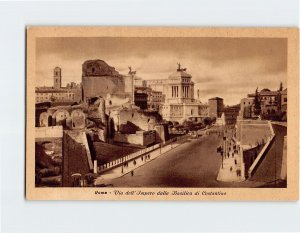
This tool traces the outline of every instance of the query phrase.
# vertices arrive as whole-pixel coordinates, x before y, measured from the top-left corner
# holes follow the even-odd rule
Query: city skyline
[[[97,38],[37,38],[36,61],[36,86],[52,86],[53,67],[58,66],[62,67],[62,80],[63,86],[70,82],[81,82],[82,65],[85,60],[94,59],[104,60],[122,74],[128,74],[128,66],[132,66],[138,76],[144,79],[167,79],[169,75],[176,71],[178,61],[192,75],[192,79],[195,83],[195,90],[200,89],[200,100],[205,103],[210,97],[219,96],[223,98],[226,105],[238,104],[241,98],[245,97],[246,93],[253,93],[257,87],[261,88],[278,89],[280,81],[286,88],[287,56],[287,43],[286,39],[261,38],[148,38]]]

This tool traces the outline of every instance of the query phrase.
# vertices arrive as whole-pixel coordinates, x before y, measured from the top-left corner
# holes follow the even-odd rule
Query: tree
[[[203,123],[206,125],[208,125],[212,124],[213,120],[209,117],[207,117],[203,119]]]
[[[254,113],[256,116],[260,115],[261,111],[261,105],[259,96],[258,92],[258,88],[257,88],[255,93],[254,104]]]
[[[282,91],[283,89],[283,83],[281,81],[280,84],[279,91]]]

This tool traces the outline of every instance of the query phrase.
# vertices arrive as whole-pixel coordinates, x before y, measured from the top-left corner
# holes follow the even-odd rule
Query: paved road
[[[274,130],[275,136],[276,134],[274,142],[265,157],[254,174],[254,175],[249,179],[253,181],[268,182],[272,182],[276,180],[280,179],[281,167],[282,166],[283,148],[284,136],[288,135],[287,134],[287,128],[283,126],[273,124],[272,126]]]
[[[222,138],[215,134],[207,136],[204,136],[198,139],[192,139],[186,142],[182,145],[176,148],[139,168],[134,171],[134,177],[129,174],[116,179],[111,183],[116,187],[216,187],[225,186],[216,180],[221,163],[221,159],[220,155],[216,153],[216,149],[220,144]]]

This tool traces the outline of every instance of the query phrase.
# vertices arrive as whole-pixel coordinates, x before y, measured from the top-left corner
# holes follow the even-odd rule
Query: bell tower
[[[57,89],[61,88],[61,68],[59,67],[55,67],[54,70],[53,83],[54,81],[53,86],[55,88],[59,88]]]

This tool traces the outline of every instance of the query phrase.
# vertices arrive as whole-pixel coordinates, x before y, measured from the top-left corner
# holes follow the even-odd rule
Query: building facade
[[[143,110],[147,109],[147,107],[148,95],[145,93],[137,91],[135,91],[134,94],[134,104],[139,107],[139,108]]]
[[[261,114],[266,114],[275,113],[280,110],[281,106],[280,105],[280,91],[269,91],[271,90],[264,88],[266,89],[262,89],[258,94],[261,108]],[[255,93],[253,94],[248,94],[248,98],[253,98],[255,97]]]
[[[134,87],[147,87],[147,83],[145,79],[144,81],[143,79],[139,77],[134,75],[133,78],[133,83]]]
[[[287,100],[288,102],[287,95],[287,89],[284,89],[284,90],[280,92],[280,103],[281,111],[283,112],[287,112]]]
[[[283,116],[286,115],[287,111],[287,89],[274,91],[264,88],[266,89],[263,89],[257,93],[258,97],[258,100],[260,104],[260,116],[265,118],[266,120],[270,117],[278,115],[283,120],[284,120]],[[241,99],[240,108],[239,118],[244,119],[257,118],[258,116],[254,114],[255,103],[254,102],[256,95],[256,93],[252,93],[247,95],[247,98],[245,98]]]
[[[200,103],[194,99],[194,84],[192,81],[192,76],[186,72],[186,69],[182,69],[178,63],[178,69],[174,73],[169,76],[167,80],[160,82],[162,85],[162,89],[165,94],[165,101],[161,108],[161,114],[164,119],[170,121],[175,121],[181,123],[186,120],[194,120],[199,118],[199,107]],[[157,85],[155,85],[155,88],[158,89]]]
[[[213,97],[215,98],[211,98],[208,100],[209,110],[209,117],[213,118],[217,118],[221,117],[222,113],[223,113],[224,107],[223,99],[219,97]]]
[[[239,115],[240,117],[245,119],[254,117],[254,107],[253,103],[254,101],[254,97],[247,97],[249,98],[245,98],[241,99],[240,106],[240,110]]]
[[[66,87],[62,87],[62,83],[61,68],[59,67],[55,67],[54,70],[53,82],[53,86],[51,87],[36,87],[35,90],[36,103],[47,102],[77,102],[77,103],[81,102],[82,98],[82,92],[81,85],[73,82],[67,84]]]
[[[53,86],[56,90],[57,89],[61,88],[62,84],[61,72],[61,68],[60,67],[56,67],[55,66],[54,71],[53,82],[54,80]]]
[[[147,86],[151,88],[154,91],[159,91],[163,93],[166,93],[166,91],[168,84],[168,80],[166,79],[155,79],[153,80],[146,80],[146,82]]]
[[[148,109],[154,111],[160,111],[161,108],[164,102],[164,96],[162,92],[160,91],[155,91],[151,90],[150,95],[148,97]]]
[[[60,89],[37,87],[35,91],[36,95],[36,103],[45,102],[80,102],[81,98],[81,88],[79,84],[78,87],[74,88],[60,88]]]
[[[237,118],[239,114],[240,109],[240,105],[235,105],[237,106],[232,106],[224,108],[224,115],[225,121],[225,125],[235,125],[237,121]]]

